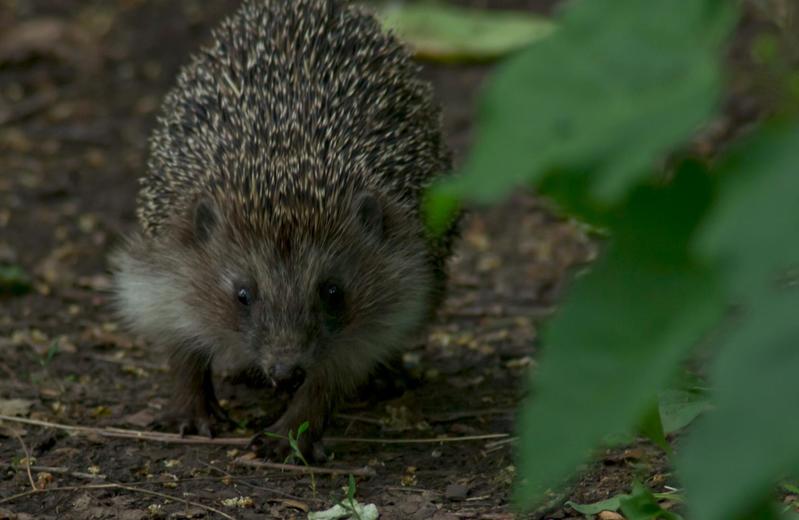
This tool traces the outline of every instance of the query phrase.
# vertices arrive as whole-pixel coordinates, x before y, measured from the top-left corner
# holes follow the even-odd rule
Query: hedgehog
[[[451,154],[443,139],[441,109],[406,47],[362,8],[335,0],[248,0],[212,33],[212,42],[198,52],[178,74],[176,86],[167,94],[150,141],[150,155],[136,205],[140,226],[112,256],[116,310],[133,332],[165,350],[175,385],[168,416],[180,433],[212,434],[226,416],[215,395],[212,369],[214,357],[230,353],[265,374],[279,388],[289,389],[291,397],[278,421],[253,438],[255,449],[268,458],[287,454],[286,436],[308,422],[299,447],[308,459],[324,459],[321,438],[335,405],[421,335],[443,297],[446,265],[457,231],[457,218],[443,234],[430,234],[424,223],[423,200],[426,187],[452,170]]]

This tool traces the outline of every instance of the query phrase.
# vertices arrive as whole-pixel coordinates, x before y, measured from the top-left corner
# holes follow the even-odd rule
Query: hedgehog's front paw
[[[220,427],[231,422],[228,415],[216,399],[210,400],[199,398],[183,403],[175,403],[170,411],[163,414],[155,423],[156,427],[167,430],[177,430],[183,436],[190,434],[196,434],[211,438],[219,431]]]
[[[300,453],[307,463],[321,463],[326,461],[326,456],[320,435],[316,436],[312,435],[310,431],[301,431],[297,433],[298,429],[292,429],[282,426],[279,420],[275,425],[253,436],[248,444],[248,448],[253,451],[260,457],[275,462],[281,463],[293,457],[296,463],[302,463]],[[293,439],[293,444],[289,439]]]

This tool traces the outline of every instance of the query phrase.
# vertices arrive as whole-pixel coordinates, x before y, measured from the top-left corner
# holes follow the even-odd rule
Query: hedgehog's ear
[[[379,200],[373,195],[369,193],[363,193],[357,198],[358,217],[361,224],[369,234],[380,240],[384,237],[385,231],[385,221],[383,209]]]
[[[200,197],[194,204],[192,212],[192,232],[194,241],[201,243],[206,242],[210,237],[217,226],[219,221],[215,207],[212,201],[206,197]]]

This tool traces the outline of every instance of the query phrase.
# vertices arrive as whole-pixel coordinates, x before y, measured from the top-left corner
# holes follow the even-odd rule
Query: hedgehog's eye
[[[319,296],[324,313],[329,317],[338,320],[342,318],[345,310],[345,299],[344,292],[338,284],[327,281],[319,284]]]
[[[237,288],[236,297],[239,303],[244,306],[250,306],[253,301],[253,295],[251,290],[244,287]]]

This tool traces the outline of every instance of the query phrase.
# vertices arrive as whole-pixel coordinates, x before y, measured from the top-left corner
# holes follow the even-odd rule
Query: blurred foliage
[[[0,264],[0,295],[6,294],[17,295],[23,294],[29,292],[32,288],[32,283],[30,278],[22,268],[16,265],[6,265]]]
[[[557,168],[559,176],[581,176],[558,187],[570,191],[562,196],[569,206],[582,206],[586,214],[607,213],[607,205],[618,201],[631,183],[650,173],[653,162],[666,150],[685,139],[713,113],[721,86],[718,50],[733,18],[726,2],[687,2],[678,11],[668,2],[616,2],[606,0],[577,3],[574,8],[565,10],[552,36],[507,60],[491,80],[480,109],[476,144],[458,178],[440,188],[430,216],[434,229],[442,226],[451,210],[441,200],[464,197],[483,202],[494,200],[510,191],[523,180],[538,181]]]
[[[542,17],[522,12],[486,11],[454,6],[438,2],[389,2],[377,11],[386,27],[396,32],[414,51],[417,58],[431,61],[453,63],[490,61],[522,48],[550,34],[554,27],[551,21]]]
[[[711,408],[694,422],[673,462],[683,484],[690,519],[779,518],[769,499],[779,479],[795,474],[799,464],[799,417],[792,408],[799,397],[799,291],[799,161],[799,121],[792,115],[799,104],[798,76],[787,42],[775,36],[773,50],[764,50],[762,40],[754,39],[753,57],[767,55],[779,98],[769,107],[773,112],[740,142],[709,159],[686,157],[685,146],[718,112],[724,87],[724,48],[740,15],[738,3],[725,0],[683,0],[677,10],[672,3],[634,0],[572,0],[560,14],[556,33],[508,59],[497,71],[483,95],[476,144],[456,179],[436,186],[426,201],[431,228],[439,229],[460,203],[493,203],[521,185],[532,185],[577,217],[609,231],[603,254],[586,275],[576,280],[542,336],[543,350],[530,398],[521,409],[517,499],[524,508],[539,503],[552,488],[563,487],[596,448],[638,429],[657,442]],[[668,390],[684,363],[699,351],[708,377],[709,395]],[[627,518],[674,518],[659,511],[656,497],[639,488],[620,506]],[[783,5],[779,0],[761,1],[766,8]]]

